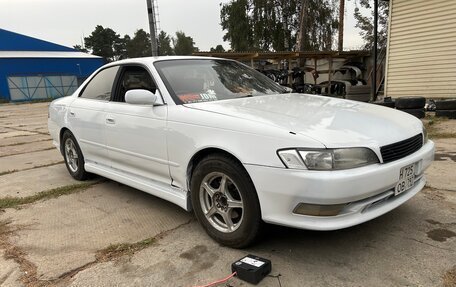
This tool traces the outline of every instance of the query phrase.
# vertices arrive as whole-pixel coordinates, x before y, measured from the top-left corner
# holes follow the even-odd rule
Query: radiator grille
[[[423,134],[419,134],[415,136],[405,140],[388,145],[381,147],[381,153],[384,163],[391,162],[405,157],[419,150],[423,145]]]

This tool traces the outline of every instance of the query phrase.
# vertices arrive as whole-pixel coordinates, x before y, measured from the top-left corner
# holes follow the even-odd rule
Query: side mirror
[[[152,105],[156,104],[157,99],[157,95],[148,90],[142,89],[134,89],[126,92],[125,97],[125,102],[130,104],[137,105]],[[156,94],[159,91],[157,90]]]

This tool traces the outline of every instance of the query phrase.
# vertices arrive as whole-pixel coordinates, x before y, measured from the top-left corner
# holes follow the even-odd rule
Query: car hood
[[[190,108],[235,117],[285,129],[291,132],[298,133],[317,140],[329,148],[338,147],[353,147],[360,146],[378,147],[406,139],[422,132],[422,122],[410,115],[393,109],[371,104],[320,96],[301,94],[278,94],[228,100],[189,104],[183,105]]]

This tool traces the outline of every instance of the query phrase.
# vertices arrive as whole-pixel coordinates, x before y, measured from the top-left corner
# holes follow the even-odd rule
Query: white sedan
[[[212,238],[226,246],[243,247],[253,242],[264,222],[305,229],[320,230],[335,230],[363,223],[396,208],[417,194],[425,185],[424,171],[431,164],[434,154],[434,143],[428,139],[421,121],[405,113],[380,106],[320,96],[286,93],[285,89],[263,75],[236,61],[198,57],[157,57],[125,60],[108,64],[98,70],[71,96],[55,100],[50,105],[48,126],[55,145],[62,153],[69,172],[75,179],[82,180],[92,173],[112,179],[172,202],[188,211],[193,210],[198,220]]]

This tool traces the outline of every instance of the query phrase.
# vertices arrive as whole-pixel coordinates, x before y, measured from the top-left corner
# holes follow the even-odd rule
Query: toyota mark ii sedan
[[[54,144],[62,154],[69,172],[76,180],[83,180],[92,173],[120,182],[171,202],[188,211],[193,211],[201,224],[210,236],[221,244],[237,248],[244,247],[253,242],[259,233],[263,222],[304,229],[319,230],[336,230],[363,223],[395,209],[418,193],[425,185],[424,171],[432,162],[434,155],[434,143],[428,139],[421,121],[403,112],[371,104],[314,95],[287,93],[285,89],[260,73],[236,61],[203,57],[158,57],[125,60],[108,64],[93,73],[72,96],[55,100],[50,104],[48,126]]]

